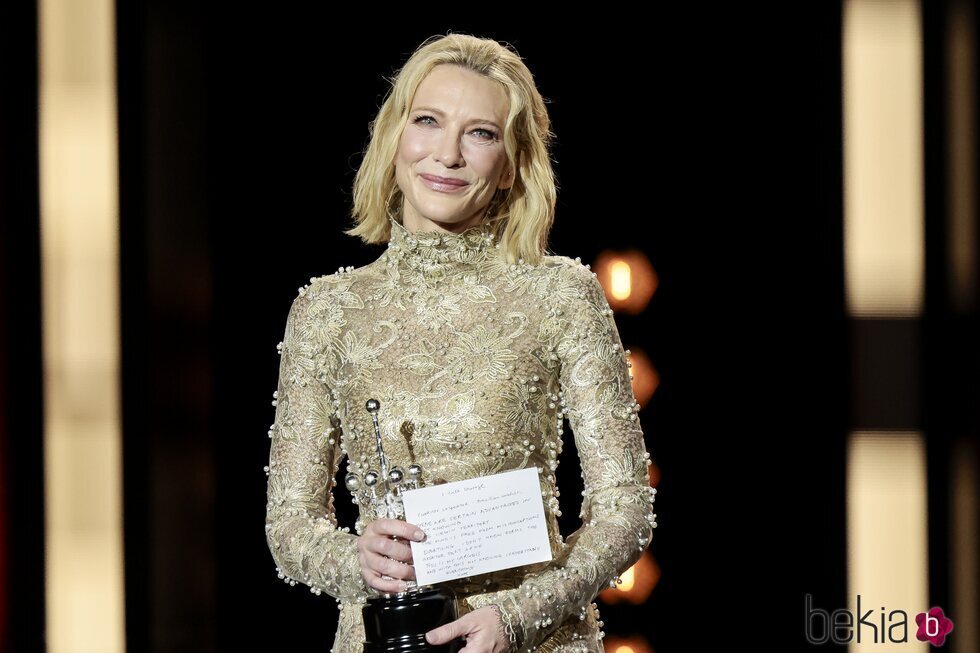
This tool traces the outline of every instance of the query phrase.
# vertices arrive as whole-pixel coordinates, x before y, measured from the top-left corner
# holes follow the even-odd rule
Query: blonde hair
[[[459,65],[502,84],[510,99],[510,106],[503,130],[504,145],[510,171],[518,173],[509,188],[497,190],[488,206],[485,220],[491,223],[502,255],[509,264],[520,260],[537,265],[547,250],[548,234],[554,219],[557,189],[550,153],[553,134],[545,102],[535,85],[533,76],[516,51],[496,41],[465,34],[451,34],[431,36],[420,45],[390,82],[392,86],[376,116],[369,124],[370,140],[353,184],[353,203],[351,215],[357,225],[343,233],[359,237],[368,244],[388,242],[391,228],[388,217],[394,207],[403,204],[404,196],[397,184],[393,163],[417,88],[434,67],[441,64]]]

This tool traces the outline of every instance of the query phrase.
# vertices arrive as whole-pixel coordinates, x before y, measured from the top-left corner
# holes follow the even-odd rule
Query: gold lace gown
[[[458,594],[460,615],[491,603],[499,606],[512,651],[603,651],[596,596],[636,562],[650,542],[656,523],[647,467],[650,463],[631,385],[628,357],[596,274],[577,259],[548,255],[538,264],[506,264],[489,226],[481,223],[458,234],[410,231],[390,217],[391,235],[385,252],[371,264],[311,279],[292,302],[285,324],[268,467],[266,536],[280,579],[335,598],[340,612],[332,653],[361,653],[364,635],[360,608],[367,597],[377,595],[360,574],[356,540],[374,514],[363,505],[353,533],[336,523],[333,488],[338,467],[346,456],[348,471],[360,474],[378,466],[373,425],[364,403],[370,398],[379,399],[383,444],[391,465],[421,464],[426,485],[536,466],[554,559],[446,583]],[[555,475],[567,418],[576,442],[584,484],[579,528],[565,540],[558,531],[559,493]],[[345,487],[341,499],[351,500]]]

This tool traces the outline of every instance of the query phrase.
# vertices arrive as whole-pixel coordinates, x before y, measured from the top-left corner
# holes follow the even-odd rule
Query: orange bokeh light
[[[647,403],[652,396],[659,384],[659,375],[644,350],[633,345],[627,348],[630,352],[629,356],[630,370],[634,395],[641,408],[645,407]]]
[[[645,638],[639,635],[635,635],[627,637],[620,636],[606,635],[602,640],[605,653],[654,653],[653,648]]]
[[[592,268],[604,289],[608,302],[614,311],[630,314],[639,314],[645,309],[658,285],[658,277],[646,255],[639,250],[632,249],[625,251],[605,250],[599,254]]]
[[[613,604],[623,601],[639,605],[646,601],[659,579],[661,570],[648,549],[643,551],[638,561],[621,575],[623,582],[614,588],[609,587],[601,591],[598,596],[604,603]]]

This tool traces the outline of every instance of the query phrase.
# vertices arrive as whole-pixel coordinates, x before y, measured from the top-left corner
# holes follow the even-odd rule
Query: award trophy
[[[461,637],[440,645],[429,644],[425,638],[426,632],[458,619],[456,596],[452,592],[429,585],[419,586],[414,579],[409,579],[407,590],[393,594],[384,592],[380,596],[368,598],[362,612],[365,634],[364,653],[457,653],[466,643]],[[368,470],[362,480],[356,473],[349,473],[345,479],[346,486],[353,496],[355,503],[371,509],[377,518],[406,519],[401,492],[422,486],[422,468],[414,463],[408,466],[407,477],[400,467],[389,468],[389,462],[384,452],[377,413],[381,405],[377,399],[368,399],[365,407],[371,414],[376,440],[380,471]]]

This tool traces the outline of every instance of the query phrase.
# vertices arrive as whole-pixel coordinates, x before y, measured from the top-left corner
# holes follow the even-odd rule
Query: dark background
[[[552,115],[560,195],[551,248],[590,263],[601,249],[637,245],[649,255],[661,285],[644,315],[616,317],[624,342],[645,348],[660,375],[660,386],[639,417],[661,475],[656,506],[659,525],[650,548],[663,574],[648,603],[640,608],[600,607],[608,635],[643,633],[661,653],[716,644],[766,650],[804,650],[804,594],[827,611],[846,606],[844,446],[852,420],[852,349],[843,296],[840,7],[837,3],[722,9],[682,3],[603,14],[603,6],[533,21],[496,6],[447,15],[436,5],[403,5],[395,16],[313,6],[123,2],[118,7],[127,621],[128,646],[135,651],[221,651],[251,648],[329,650],[337,622],[334,599],[280,582],[264,538],[265,476],[281,337],[289,304],[309,278],[368,263],[382,252],[345,235],[353,177],[387,81],[424,38],[451,30],[510,42],[530,67]],[[16,651],[41,650],[43,615],[41,430],[36,175],[33,15],[30,4],[1,20],[0,208],[3,212],[3,278],[6,438],[3,445],[7,559],[7,640]],[[570,437],[559,468],[564,534],[574,531],[581,483]],[[927,85],[939,83],[937,25],[942,9],[926,9]],[[936,510],[929,543],[943,550],[944,514]],[[927,110],[927,137],[940,132],[941,104]],[[352,507],[343,495],[337,503],[342,525],[353,525]],[[935,573],[930,598],[945,606],[946,586]],[[941,188],[944,171],[935,163],[928,188]],[[933,163],[942,161],[942,144],[926,150]]]

